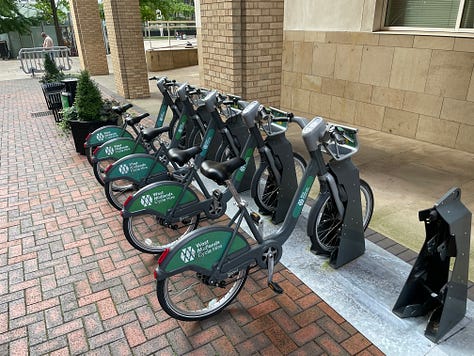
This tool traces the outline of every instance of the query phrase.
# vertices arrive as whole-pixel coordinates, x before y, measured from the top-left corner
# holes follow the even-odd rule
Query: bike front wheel
[[[126,237],[130,244],[137,249],[143,252],[155,254],[163,252],[166,248],[170,247],[179,240],[187,233],[193,230],[198,226],[199,220],[199,214],[183,219],[179,222],[171,223],[167,223],[161,218],[153,214],[146,213],[127,217],[123,219],[123,230]]]
[[[166,278],[157,282],[157,296],[160,304],[164,311],[176,319],[186,321],[195,321],[208,318],[218,313],[231,303],[241,290],[246,280],[248,273],[248,268],[234,273],[224,280],[211,284],[206,276],[191,270],[185,270],[175,275]]]
[[[259,209],[264,214],[271,214],[276,210],[279,197],[280,186],[277,182],[274,174],[267,162],[261,164],[255,173],[252,180],[251,191],[251,195]],[[295,152],[293,152],[293,159],[298,186],[306,168],[306,162],[302,156]]]
[[[117,179],[119,180],[110,181],[106,182],[104,186],[105,192],[106,197],[108,201],[114,208],[118,210],[122,210],[125,200],[131,195],[135,194],[140,188],[137,184],[127,179]]]
[[[325,254],[329,254],[339,246],[340,240],[340,231],[342,223],[342,217],[340,216],[335,203],[330,193],[326,191],[316,202],[315,208],[317,217],[312,232],[312,250],[318,253]],[[360,182],[361,203],[362,211],[363,229],[365,231],[369,224],[371,219],[374,207],[374,200],[373,193],[368,183],[361,179]]]

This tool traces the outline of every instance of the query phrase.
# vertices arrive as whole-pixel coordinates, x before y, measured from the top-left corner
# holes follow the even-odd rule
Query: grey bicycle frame
[[[345,210],[339,193],[332,196],[343,207],[343,227],[341,233],[341,242],[352,247],[351,238],[346,237],[355,233],[357,242],[363,234],[362,219],[360,200],[354,199],[354,192],[356,188],[360,198],[358,172],[352,163],[350,157],[340,160],[340,164],[336,164],[334,172],[330,172],[326,167],[322,152],[322,139],[326,132],[326,122],[320,118],[314,118],[303,130],[303,138],[310,155],[310,162],[298,187],[282,226],[274,233],[264,238],[252,219],[246,207],[246,203],[241,199],[235,188],[230,181],[225,182],[238,205],[238,211],[230,221],[228,227],[235,223],[230,240],[226,245],[223,252],[211,269],[210,282],[223,280],[236,271],[244,269],[256,263],[262,268],[268,267],[262,256],[264,251],[271,249],[277,252],[274,263],[278,262],[281,256],[282,246],[286,241],[295,227],[314,181],[318,177],[320,181],[328,182],[322,186],[331,187],[330,192],[339,191],[337,187],[334,187],[336,179],[328,179],[333,173],[340,180],[346,174],[352,184],[345,184],[345,188],[348,194],[347,206]],[[204,227],[190,234],[188,239],[182,240],[167,253],[167,257],[162,261],[164,268],[158,265],[157,272],[158,279],[163,279],[172,274],[179,272],[182,268],[172,271],[166,271],[166,260],[171,260],[175,255],[180,253],[180,249],[185,246],[189,246],[190,241],[206,235],[214,230],[220,230],[216,227]],[[242,237],[238,231],[242,220],[246,221],[258,244],[245,248],[235,256],[229,253],[237,236]],[[337,253],[343,257],[335,259],[335,268],[360,255],[360,249],[356,247],[356,253]],[[189,267],[197,270],[201,269],[198,264]],[[355,169],[357,176],[353,175]],[[355,179],[358,184],[353,184]],[[349,185],[355,186],[351,189]]]

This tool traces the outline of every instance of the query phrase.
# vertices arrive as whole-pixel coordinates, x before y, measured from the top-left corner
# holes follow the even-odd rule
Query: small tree
[[[58,82],[62,80],[65,76],[58,68],[54,60],[52,60],[50,56],[47,52],[44,57],[44,73],[40,81],[42,83]]]
[[[101,111],[103,104],[103,100],[99,89],[96,83],[91,79],[88,71],[81,71],[78,80],[76,95],[75,100],[75,105],[79,119],[83,121],[101,121]]]

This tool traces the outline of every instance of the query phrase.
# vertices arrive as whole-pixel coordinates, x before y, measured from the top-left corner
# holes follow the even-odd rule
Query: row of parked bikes
[[[136,116],[129,114],[130,104],[113,109],[123,116],[119,126],[107,126],[90,133],[85,142],[86,154],[98,182],[103,186],[108,202],[122,214],[124,233],[130,244],[142,252],[160,254],[155,272],[158,299],[163,309],[174,318],[190,321],[207,318],[223,310],[240,292],[250,271],[259,268],[268,270],[268,287],[281,294],[283,289],[273,280],[273,272],[282,255],[282,246],[294,229],[315,181],[319,182],[319,194],[313,201],[308,217],[307,231],[313,253],[329,255],[332,265],[336,268],[364,253],[364,231],[370,222],[374,205],[373,193],[367,182],[361,180],[351,158],[358,150],[357,129],[329,123],[318,116],[310,121],[287,112],[262,105],[256,101],[247,102],[238,97],[198,88],[163,77],[153,77],[163,98],[154,127],[144,127],[142,121],[148,114]],[[289,125],[298,125],[307,150],[308,162],[293,149],[285,134]],[[198,228],[200,222],[222,218],[232,198],[239,209],[230,219],[220,219],[219,223]],[[275,224],[281,224],[276,232],[264,235],[262,215],[269,215]],[[248,204],[240,195],[248,189],[259,211],[249,211]],[[240,229],[244,220],[250,230],[250,237]],[[167,126],[164,119],[170,109],[172,116]]]

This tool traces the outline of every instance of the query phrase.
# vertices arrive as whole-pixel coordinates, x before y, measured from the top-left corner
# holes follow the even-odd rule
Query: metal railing
[[[176,36],[176,32],[179,30],[192,29],[196,29],[196,21],[170,21],[160,20],[158,21],[150,21],[146,22],[144,27],[145,33],[145,39],[148,37],[149,40],[151,37],[151,31],[155,30],[159,30],[161,34],[161,37],[167,37],[169,47],[171,47],[171,38],[182,39],[187,39],[185,34],[184,34],[178,38]]]
[[[69,48],[65,46],[56,46],[49,49],[44,49],[43,47],[23,48],[19,50],[18,58],[20,61],[22,70],[27,74],[32,74],[33,76],[37,73],[44,72],[44,58],[45,54],[49,54],[56,64],[58,68],[63,71],[72,69],[71,68],[72,61],[69,56]]]

